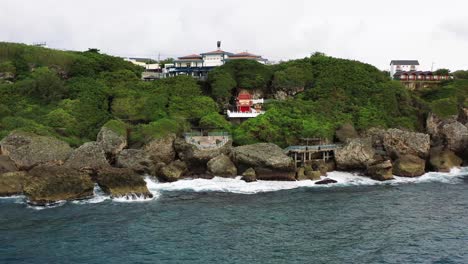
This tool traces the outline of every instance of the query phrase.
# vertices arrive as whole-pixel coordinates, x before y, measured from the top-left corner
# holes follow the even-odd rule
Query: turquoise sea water
[[[56,207],[44,209],[28,207],[23,197],[0,199],[0,263],[364,263],[468,263],[468,177],[460,171],[449,174],[429,174],[417,179],[400,179],[382,184],[365,178],[343,173],[334,173],[329,176],[338,180],[338,185],[316,187],[309,181],[288,183],[284,182],[268,182],[246,183],[235,179],[190,180],[167,184],[161,184],[148,181],[148,185],[157,198],[152,200],[129,202],[109,199],[96,190],[96,197],[88,201],[68,202]]]

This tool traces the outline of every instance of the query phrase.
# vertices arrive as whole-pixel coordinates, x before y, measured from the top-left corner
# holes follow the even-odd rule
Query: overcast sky
[[[222,49],[233,52],[249,51],[263,56],[271,60],[285,60],[305,57],[318,50],[332,56],[360,60],[386,70],[391,59],[419,59],[423,70],[429,70],[434,61],[434,68],[468,69],[468,0],[387,1],[369,0],[329,0],[323,1],[307,0],[237,0],[233,1],[221,0],[153,0],[149,1],[97,0],[0,0],[0,41],[30,43],[45,42],[52,48],[82,50],[92,47],[113,55],[138,57],[174,57],[216,50],[216,40],[222,40]]]

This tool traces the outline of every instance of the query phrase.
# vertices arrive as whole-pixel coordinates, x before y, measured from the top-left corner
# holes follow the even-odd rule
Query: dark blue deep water
[[[464,177],[453,183],[434,182],[391,185],[380,185],[316,188],[300,188],[253,194],[238,194],[226,192],[162,191],[158,199],[146,202],[125,203],[108,200],[98,203],[67,203],[58,207],[41,210],[30,208],[19,199],[0,199],[0,263],[238,263],[468,263],[468,178]]]

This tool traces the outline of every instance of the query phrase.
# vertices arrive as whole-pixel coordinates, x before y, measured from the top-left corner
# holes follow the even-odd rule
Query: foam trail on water
[[[145,202],[157,199],[160,195],[160,192],[154,187],[159,184],[148,176],[146,176],[144,180],[145,180],[148,189],[154,197],[150,198],[146,198],[142,196],[132,196],[118,197],[112,198],[113,201],[118,202]]]
[[[78,200],[72,201],[73,204],[92,204],[104,202],[106,200],[110,199],[110,196],[105,194],[99,186],[100,185],[96,184],[95,183],[93,193],[93,197],[89,198],[90,199]]]

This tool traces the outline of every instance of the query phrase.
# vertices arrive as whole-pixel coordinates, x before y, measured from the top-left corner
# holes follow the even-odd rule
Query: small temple
[[[235,108],[231,110],[227,110],[227,114],[228,118],[233,119],[244,119],[256,117],[266,112],[262,110],[262,106],[264,103],[264,98],[258,99],[254,99],[252,94],[245,90],[241,90],[236,98],[235,104]]]

